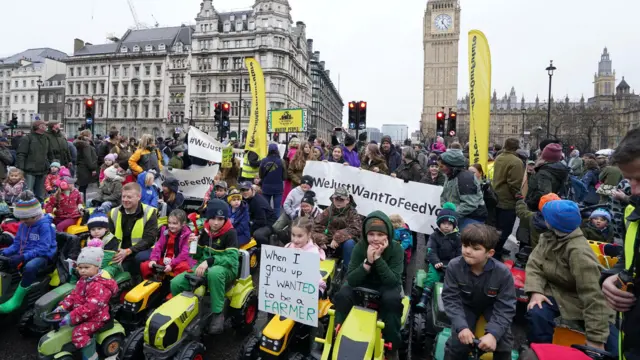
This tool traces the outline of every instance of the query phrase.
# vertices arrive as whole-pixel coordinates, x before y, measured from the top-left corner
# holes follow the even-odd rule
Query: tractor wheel
[[[178,355],[176,355],[175,360],[203,360],[205,357],[205,349],[204,345],[199,342],[192,341],[188,343]]]
[[[412,349],[413,353],[418,354],[423,354],[429,350],[427,347],[430,342],[430,338],[427,332],[427,318],[426,313],[421,312],[419,313],[414,313],[412,323],[411,322],[412,332],[411,336],[412,338]]]
[[[259,346],[260,348],[260,339],[258,334],[257,336],[251,337],[244,346],[239,355],[237,360],[261,360]]]
[[[100,351],[104,358],[108,358],[119,354],[121,349],[122,349],[124,337],[120,334],[115,334],[107,337],[100,345]]]
[[[241,309],[236,310],[233,319],[234,329],[239,335],[244,336],[252,332],[258,315],[258,298],[255,289],[249,296],[247,300]]]
[[[135,330],[127,337],[122,348],[122,350],[118,356],[118,360],[130,360],[143,359],[144,357],[143,351],[144,339],[144,332],[145,328],[143,327]]]

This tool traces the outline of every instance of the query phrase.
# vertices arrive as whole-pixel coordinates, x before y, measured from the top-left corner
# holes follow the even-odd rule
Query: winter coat
[[[397,152],[395,145],[391,144],[391,146],[388,152],[383,154],[385,158],[387,167],[389,171],[389,174],[396,172],[399,167],[403,164],[402,159],[402,155]]]
[[[614,239],[617,244],[622,244],[626,234],[626,229],[624,221],[625,210],[629,203],[629,202],[617,200],[612,197],[612,221],[614,228]],[[631,188],[630,184],[628,180],[624,179],[617,185],[616,189],[623,192],[627,196],[631,196]]]
[[[389,175],[389,170],[387,164],[387,162],[383,159],[368,159],[364,158],[361,164],[360,168],[364,170],[373,171],[375,171],[373,169],[377,167],[379,171],[377,172],[381,174]]]
[[[382,220],[388,229],[387,234],[393,234],[393,227],[388,217],[382,211],[374,211],[364,221],[359,223],[362,240],[358,242],[353,250],[350,263],[347,272],[347,280],[349,285],[353,287],[364,287],[374,289],[379,289],[380,287],[391,288],[399,288],[402,284],[402,275],[404,267],[404,252],[400,244],[395,241],[389,241],[387,247],[383,252],[380,258],[374,262],[369,272],[366,271],[362,265],[367,257],[367,250],[369,245],[363,225],[368,219],[375,218]]]
[[[439,228],[437,228],[429,237],[427,244],[427,251],[426,262],[427,262],[434,266],[439,263],[448,264],[450,260],[461,255],[462,244],[459,231],[456,229],[452,232],[448,234],[444,234]]]
[[[596,186],[599,181],[599,169],[590,169],[583,175],[582,181],[586,187],[588,191],[586,196],[583,201],[587,205],[594,205],[598,203],[600,198],[596,191],[597,191]]]
[[[46,202],[44,208],[47,213],[53,213],[57,219],[76,219],[82,216],[77,206],[83,204],[83,198],[81,193],[75,187],[68,195],[61,191],[59,193],[51,195],[48,202]]]
[[[122,186],[123,177],[117,176],[113,178],[106,177],[100,186],[98,190],[97,198],[96,196],[95,200],[102,202],[106,202],[108,201],[112,203],[114,207],[120,205],[122,193]]]
[[[342,146],[343,157],[346,163],[353,167],[360,167],[361,164],[360,161],[359,155],[356,147],[354,147],[351,151],[346,148],[345,146]]]
[[[584,172],[583,166],[584,164],[582,158],[578,156],[574,157],[571,157],[568,164],[572,174],[575,176],[582,177]]]
[[[238,246],[242,246],[248,243],[251,238],[251,234],[249,212],[248,207],[246,203],[242,200],[240,207],[234,211],[230,206],[230,219],[232,222],[233,226],[237,233]]]
[[[58,174],[53,174],[51,173],[46,176],[44,185],[45,187],[45,191],[48,192],[52,192],[56,190],[57,188],[56,181],[60,179],[60,175]]]
[[[85,186],[95,182],[96,178],[92,173],[98,170],[98,163],[95,148],[91,141],[80,138],[74,141],[74,145],[78,152],[76,175],[77,179],[76,186]]]
[[[2,194],[4,199],[6,203],[12,204],[15,198],[22,193],[25,184],[25,180],[23,179],[15,183],[17,184],[12,185],[7,182],[5,182],[2,188]]]
[[[418,182],[422,179],[423,175],[422,169],[418,161],[416,160],[407,163],[403,163],[397,168],[395,172],[396,174],[396,178],[401,179],[407,182],[411,181]]]
[[[275,213],[273,209],[264,196],[260,194],[255,194],[252,198],[247,200],[248,208],[250,216],[250,221],[251,233],[253,234],[257,229],[268,226],[272,226],[277,220]]]
[[[402,227],[404,228],[399,228],[394,230],[394,241],[398,242],[405,251],[413,246],[413,237],[411,232],[408,228]]]
[[[539,242],[540,234],[550,230],[548,228],[541,212],[535,211],[531,211],[523,200],[518,200],[516,204],[516,214],[520,221],[520,225],[529,230],[529,245],[533,248],[535,248]]]
[[[18,230],[14,238],[11,246],[3,250],[3,255],[9,257],[16,255],[23,255],[25,263],[37,257],[44,257],[53,260],[57,250],[56,233],[56,229],[53,224],[53,219],[47,213],[32,226],[28,226],[24,223],[20,223]]]
[[[447,150],[445,145],[446,144],[437,142],[433,144],[431,148],[433,152],[439,152],[441,153],[446,151]]]
[[[580,229],[576,230],[560,238],[555,232],[551,231],[542,234],[538,245],[529,256],[526,268],[526,275],[525,290],[528,294],[538,293],[554,297],[563,319],[567,320],[584,321],[587,340],[597,343],[606,343],[609,333],[609,322],[612,318],[614,312],[608,308],[599,283],[602,268]]]
[[[296,219],[303,216],[307,216],[309,220],[314,221],[322,214],[322,210],[316,205],[315,204],[312,210],[308,215],[304,215],[301,206],[298,210],[294,219]]]
[[[436,177],[437,178],[433,178],[430,172],[427,171],[424,176],[420,179],[420,182],[423,183],[438,186],[443,186],[446,181],[446,175],[439,171]]]
[[[494,163],[494,172],[492,184],[494,190],[498,198],[498,202],[497,207],[501,209],[510,210],[515,209],[516,199],[515,197],[521,190],[525,169],[522,161],[515,152],[505,150],[497,157]]]
[[[609,223],[607,227],[601,230],[592,225],[590,219],[586,219],[583,223],[581,227],[584,237],[588,240],[601,242],[612,243],[614,236],[613,226],[611,222]]]
[[[103,277],[101,271],[98,274],[90,278],[84,277],[80,278],[72,292],[59,303],[65,310],[70,312],[70,324],[75,326],[82,323],[89,322],[104,324],[110,319],[109,304],[110,300],[118,291],[118,286],[115,280]]]
[[[458,214],[460,218],[470,218],[484,221],[488,214],[484,199],[481,185],[473,173],[465,169],[452,169],[453,173],[451,177],[444,184],[440,199],[442,205],[448,201],[456,205]]]
[[[212,234],[209,229],[208,222],[205,222],[204,228],[205,232],[201,233],[198,239],[198,248],[197,252],[193,257],[198,264],[206,260],[210,268],[215,263],[216,266],[221,266],[231,271],[234,276],[237,276],[239,265],[238,246],[237,233],[228,220],[218,234]]]
[[[144,171],[137,176],[137,183],[140,185],[142,192],[140,201],[144,204],[157,208],[158,206],[159,193],[157,188],[154,184],[150,186],[145,186],[145,178],[147,173],[148,172]]]
[[[134,255],[140,252],[151,248],[158,237],[158,223],[157,210],[153,208],[149,209],[150,213],[148,221],[145,224],[143,219],[144,213],[143,204],[139,203],[135,212],[131,214],[126,213],[122,206],[112,209],[109,215],[109,232],[115,235],[121,232],[120,248],[125,249],[130,249]],[[137,221],[142,221],[144,225],[141,238],[134,246],[132,243],[131,234]],[[117,216],[121,225],[120,230],[116,229],[116,224],[112,215],[118,212]]]
[[[190,268],[195,265],[195,261],[190,257],[189,250],[189,237],[192,233],[188,225],[184,225],[180,231],[176,236],[174,243],[173,257],[171,261],[170,266],[174,269],[179,263],[187,262]],[[160,236],[158,240],[155,244],[148,260],[154,261],[159,264],[163,264],[163,260],[167,251],[166,247],[169,237],[169,231],[167,226],[163,226],[160,230]]]
[[[56,132],[49,131],[45,132],[45,133],[49,141],[52,159],[58,160],[62,166],[66,166],[72,162],[71,155],[69,151],[68,142],[60,131]]]
[[[164,195],[161,191],[160,196],[163,196],[163,199],[167,207],[166,210],[166,214],[168,215],[174,210],[179,209],[183,206],[184,202],[184,195],[180,192],[175,192],[175,196],[173,202],[168,201],[168,199],[164,199]]]
[[[118,144],[114,141],[117,139],[109,139],[109,141],[106,141],[100,144],[97,148],[97,152],[98,162],[101,166],[104,162],[104,157],[110,153],[112,152],[113,148],[118,146]]]
[[[169,161],[168,166],[174,169],[183,169],[183,166],[184,162],[182,158],[176,155],[173,155]]]
[[[291,219],[295,219],[297,210],[299,212],[300,205],[305,193],[299,185],[289,192],[283,204],[283,208],[287,216]]]
[[[298,249],[307,252],[318,254],[320,261],[326,260],[326,255],[323,249],[318,246],[312,241],[308,241],[302,248],[295,247],[293,243],[289,243],[284,246],[286,248]],[[326,288],[326,283],[323,278],[321,273],[319,276],[319,290],[324,292]]]
[[[25,174],[38,175],[46,175],[50,170],[50,164],[53,159],[51,148],[48,137],[44,134],[39,134],[34,132],[27,135],[23,136],[16,151],[16,168],[23,170]]]
[[[129,168],[132,172],[136,176],[143,172],[151,169],[155,170],[158,175],[163,168],[163,158],[160,150],[155,147],[143,149],[137,149],[131,156],[128,161]],[[155,155],[151,153],[155,153]]]
[[[622,173],[618,167],[614,165],[610,165],[605,167],[599,174],[599,180],[605,188],[614,189],[623,179]],[[600,203],[607,203],[611,197],[610,193],[603,193],[600,196]]]
[[[528,190],[525,200],[530,210],[537,211],[539,203],[541,197],[549,193],[555,193],[561,197],[566,195],[567,180],[569,175],[569,168],[561,163],[560,162],[552,163],[545,162],[536,166],[534,175],[528,178]]]
[[[296,187],[300,185],[301,181],[301,178],[303,175],[304,168],[306,164],[305,160],[301,167],[295,163],[291,161],[289,165],[286,170],[287,170],[287,177],[291,182],[292,187]]]
[[[270,155],[261,160],[259,168],[259,177],[261,182],[262,192],[269,195],[281,195],[283,192],[283,183],[286,177],[286,171],[283,160],[277,155]]]
[[[5,147],[0,147],[0,180],[4,180],[7,176],[7,167],[12,166],[14,163],[13,155],[9,149]]]
[[[231,168],[221,169],[219,170],[220,180],[221,180],[226,182],[229,189],[232,188],[238,188],[238,179],[240,175],[240,159],[233,157],[233,165]]]
[[[347,240],[352,239],[357,241],[362,232],[362,219],[356,210],[356,206],[351,196],[351,201],[349,205],[342,209],[336,209],[334,205],[327,207],[315,221],[313,238],[315,243],[321,246],[330,244],[333,240],[340,244]]]

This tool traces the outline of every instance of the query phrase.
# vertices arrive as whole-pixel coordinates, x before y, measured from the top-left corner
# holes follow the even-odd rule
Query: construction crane
[[[145,29],[150,28],[145,24],[140,22],[137,15],[133,2],[133,0],[128,0],[128,4],[133,18],[134,19],[135,29],[139,30],[141,29]]]

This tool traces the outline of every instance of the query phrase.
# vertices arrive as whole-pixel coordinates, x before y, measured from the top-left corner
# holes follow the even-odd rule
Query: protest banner
[[[281,110],[273,110],[269,112],[268,125],[268,132],[289,133],[295,133],[307,131],[307,111],[304,109],[283,109]]]
[[[259,288],[259,310],[265,312],[286,317],[303,324],[317,327],[318,313],[318,303],[320,272],[320,260],[318,254],[303,251],[299,249],[287,248],[263,245],[261,252]]]
[[[254,58],[246,57],[245,64],[249,74],[249,82],[251,91],[250,114],[250,118],[245,147],[245,151],[252,151],[259,155],[260,159],[266,157],[267,151],[267,134],[265,130],[267,123],[267,116],[265,80],[262,69],[259,62]]]
[[[212,166],[208,166],[195,170],[187,170],[173,169],[169,171],[166,168],[161,172],[160,177],[156,182],[160,185],[168,178],[176,178],[179,182],[179,188],[180,190],[186,198],[193,198],[202,199],[210,186],[210,185],[214,183],[214,178],[219,170],[219,165],[214,165]]]
[[[188,139],[189,137],[188,146],[188,155],[219,163],[221,163],[223,159],[223,150],[226,146],[200,130],[192,126],[189,128]],[[233,156],[239,159],[242,164],[244,152],[242,149],[233,149]]]
[[[376,210],[382,211],[388,215],[395,214],[400,214],[412,230],[420,233],[429,234],[433,232],[431,226],[436,226],[436,217],[440,208],[440,196],[442,192],[442,187],[415,182],[406,183],[402,180],[370,171],[334,163],[314,161],[307,161],[304,170],[303,174],[314,177],[314,182],[312,190],[316,193],[319,204],[327,206],[331,204],[330,198],[337,187],[345,187],[353,197],[356,204],[358,213],[364,216]]]
[[[225,168],[230,168],[232,167],[233,153],[233,149],[229,147],[227,147],[223,149],[222,158],[222,163],[221,167],[227,169]]]

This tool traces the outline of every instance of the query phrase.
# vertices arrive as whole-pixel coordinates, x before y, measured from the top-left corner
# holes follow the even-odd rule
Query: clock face
[[[447,14],[440,14],[435,17],[434,22],[434,27],[440,31],[445,31],[450,30],[453,23],[451,16]]]

